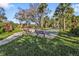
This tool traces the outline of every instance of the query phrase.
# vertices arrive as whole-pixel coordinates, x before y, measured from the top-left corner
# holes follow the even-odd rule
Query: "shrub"
[[[4,30],[8,32],[12,31],[14,29],[12,25],[12,24],[9,23],[5,23],[5,25],[3,27]]]
[[[77,36],[79,36],[79,27],[75,28],[73,31],[71,28],[71,33],[72,33]]]
[[[4,32],[2,27],[1,29],[0,27],[0,34]]]

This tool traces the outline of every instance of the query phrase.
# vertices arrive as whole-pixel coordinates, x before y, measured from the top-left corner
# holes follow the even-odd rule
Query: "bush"
[[[14,29],[12,25],[13,24],[8,23],[4,23],[6,24],[3,26],[3,28],[6,32],[10,32]]]
[[[2,27],[1,29],[0,27],[0,34],[4,32]]]
[[[77,36],[79,36],[79,27],[75,28],[73,31],[71,28],[71,33],[72,33]]]

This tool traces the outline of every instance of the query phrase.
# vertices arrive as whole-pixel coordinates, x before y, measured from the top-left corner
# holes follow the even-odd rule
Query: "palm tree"
[[[65,16],[67,20],[68,19],[67,21],[66,19],[67,22],[70,21],[70,24],[67,24],[71,26],[72,21],[71,23],[73,15],[74,11],[75,10],[71,7],[68,7],[66,10]],[[68,27],[67,25],[66,28]]]
[[[54,16],[56,16],[56,18],[60,18],[60,23],[63,27],[63,30],[67,29],[66,28],[66,20],[68,17],[73,15],[73,8],[72,8],[70,3],[60,3],[56,9],[55,14],[54,12]],[[62,21],[63,21],[63,22],[62,23]]]
[[[58,20],[58,26],[61,30],[62,28],[62,14],[61,16],[62,13],[60,8],[60,4],[59,4],[56,9],[52,18],[54,20],[52,20],[53,22],[53,26],[56,27],[56,20]]]

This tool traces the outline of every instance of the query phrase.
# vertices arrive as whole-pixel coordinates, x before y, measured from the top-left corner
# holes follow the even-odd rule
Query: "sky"
[[[0,7],[3,7],[5,10],[6,15],[8,19],[6,20],[12,21],[16,23],[18,23],[18,19],[17,21],[14,17],[16,12],[17,12],[18,8],[28,9],[29,7],[29,3],[3,3],[1,4],[0,2]],[[52,11],[50,15],[51,17],[53,15],[55,10],[58,5],[58,3],[49,3],[48,6],[49,9],[52,10]],[[75,13],[73,14],[78,15],[79,15],[79,4],[72,4],[72,6],[74,9]]]

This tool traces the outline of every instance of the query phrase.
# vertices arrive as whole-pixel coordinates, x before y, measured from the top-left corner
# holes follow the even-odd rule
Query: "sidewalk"
[[[4,45],[14,40],[16,40],[16,38],[18,38],[24,34],[28,34],[24,32],[17,32],[19,33],[14,33],[14,34],[0,41],[0,46]],[[49,35],[45,35],[45,38],[50,38],[51,39],[55,38],[58,34],[58,31],[50,31],[52,32],[48,31],[49,32],[51,33]],[[29,35],[36,36],[37,36],[36,33],[29,33]],[[39,37],[43,37],[42,33],[41,35],[40,33]]]
[[[14,34],[8,37],[7,38],[0,41],[0,46],[3,45],[4,45],[10,42],[23,35],[23,32],[17,32],[19,33],[14,33]]]

